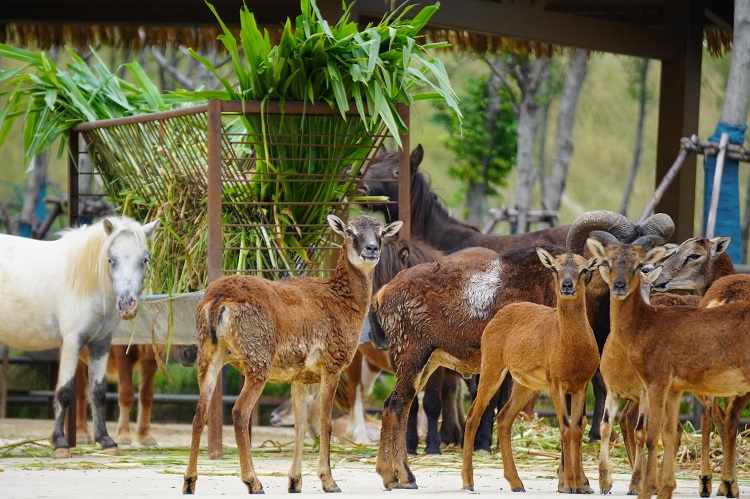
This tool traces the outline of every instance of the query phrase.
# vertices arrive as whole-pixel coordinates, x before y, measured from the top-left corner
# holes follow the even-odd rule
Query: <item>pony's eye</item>
[[[114,267],[116,262],[112,259],[112,258],[108,258],[108,262],[110,266]]]
[[[146,265],[149,263],[149,257],[145,257],[143,260],[143,264]]]

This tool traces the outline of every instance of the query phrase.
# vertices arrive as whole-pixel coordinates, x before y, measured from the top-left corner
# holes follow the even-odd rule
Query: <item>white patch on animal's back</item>
[[[477,319],[487,319],[496,297],[498,290],[501,286],[500,269],[500,260],[494,260],[482,271],[470,275],[463,291],[463,298],[468,307],[470,317]]]

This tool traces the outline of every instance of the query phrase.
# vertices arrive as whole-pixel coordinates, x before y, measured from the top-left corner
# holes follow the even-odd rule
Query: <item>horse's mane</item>
[[[130,233],[143,245],[146,241],[145,235],[139,223],[127,217],[108,217],[113,223],[114,230],[109,234],[104,230],[103,219],[92,225],[88,225],[67,229],[61,232],[60,240],[66,242],[67,256],[66,279],[70,286],[73,293],[78,296],[87,296],[99,289],[111,287],[109,271],[108,252],[114,240],[123,233]]]
[[[411,224],[416,227],[425,227],[425,231],[430,224],[431,219],[443,219],[453,224],[458,224],[467,229],[480,232],[479,228],[460,221],[453,218],[432,189],[430,183],[419,170],[412,170],[411,175],[410,197],[411,209]]]
[[[422,263],[426,263],[438,261],[442,261],[444,257],[443,253],[431,246],[427,243],[418,239],[402,240],[404,239],[388,239],[382,244],[380,259],[375,269],[373,279],[373,290],[376,291],[396,276],[400,271]]]

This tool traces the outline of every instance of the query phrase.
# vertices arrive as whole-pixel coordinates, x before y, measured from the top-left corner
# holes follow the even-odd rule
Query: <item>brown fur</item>
[[[583,470],[581,448],[585,420],[584,411],[587,385],[597,369],[599,362],[598,348],[586,312],[585,286],[597,264],[596,258],[587,261],[581,256],[568,253],[554,258],[540,247],[539,257],[544,265],[552,269],[557,295],[557,307],[553,308],[533,303],[513,303],[502,308],[486,326],[481,341],[481,369],[477,396],[468,413],[463,454],[463,489],[473,490],[473,441],[480,419],[492,396],[500,386],[508,372],[514,377],[514,386],[509,400],[497,416],[498,435],[500,440],[504,473],[513,491],[525,490],[516,470],[511,449],[511,429],[513,421],[535,390],[546,389],[551,393],[560,428],[563,458],[558,489],[563,492],[583,493],[591,490]],[[567,408],[566,397],[571,395],[571,410]]]
[[[640,240],[629,246],[612,242],[602,243],[591,238],[588,243],[594,254],[610,265],[609,277],[613,323],[619,324],[612,332],[627,348],[628,358],[644,385],[648,403],[647,415],[645,419],[645,443],[648,450],[645,480],[639,491],[639,497],[648,498],[658,489],[659,497],[670,497],[676,485],[674,474],[674,456],[678,442],[676,438],[681,394],[685,389],[700,395],[713,396],[743,395],[733,401],[728,408],[725,423],[725,451],[722,478],[728,494],[736,497],[738,491],[734,461],[739,411],[747,400],[750,389],[750,350],[738,348],[727,349],[726,345],[745,345],[750,339],[750,303],[727,304],[719,308],[657,307],[646,304],[637,289],[640,285],[640,273],[633,271],[640,265],[654,263],[667,251],[661,246],[650,250]],[[664,445],[664,455],[671,458],[663,460],[661,479],[657,482],[657,443],[661,435]]]
[[[481,341],[484,328],[498,310],[509,303],[526,301],[554,307],[556,300],[552,277],[532,248],[504,253],[494,260],[462,263],[425,264],[403,271],[381,290],[373,301],[390,344],[397,375],[396,384],[384,407],[380,448],[376,468],[387,488],[402,487],[416,488],[414,476],[409,469],[405,451],[406,416],[412,400],[427,378],[439,366],[445,366],[463,373],[479,373],[481,362]],[[466,290],[475,284],[483,288],[492,295],[467,295]],[[549,247],[551,253],[565,253],[564,249]]]
[[[326,492],[340,491],[331,474],[330,461],[331,408],[339,376],[353,358],[370,301],[373,271],[379,257],[382,239],[398,232],[402,222],[395,222],[386,226],[371,217],[359,216],[345,224],[335,216],[329,215],[330,226],[345,239],[333,277],[323,278],[294,277],[275,282],[248,276],[226,276],[211,283],[197,307],[199,400],[193,423],[190,457],[184,480],[183,493],[194,493],[197,476],[197,460],[201,434],[207,419],[207,410],[221,365],[231,363],[244,377],[244,385],[232,411],[242,479],[251,494],[263,491],[252,464],[248,429],[253,409],[266,381],[291,382],[295,422],[295,445],[292,465],[289,472],[289,492],[301,492],[301,454],[304,435],[307,385],[319,382],[321,402],[321,437],[317,473]]]

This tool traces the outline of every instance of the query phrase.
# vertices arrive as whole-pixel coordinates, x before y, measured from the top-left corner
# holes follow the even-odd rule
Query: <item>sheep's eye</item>
[[[115,266],[116,262],[111,258],[108,258],[108,262],[110,266]]]
[[[353,230],[348,228],[347,227],[346,232],[347,236],[352,237],[355,235]]]
[[[687,263],[698,259],[702,256],[699,254],[691,254],[687,256],[685,262]]]

